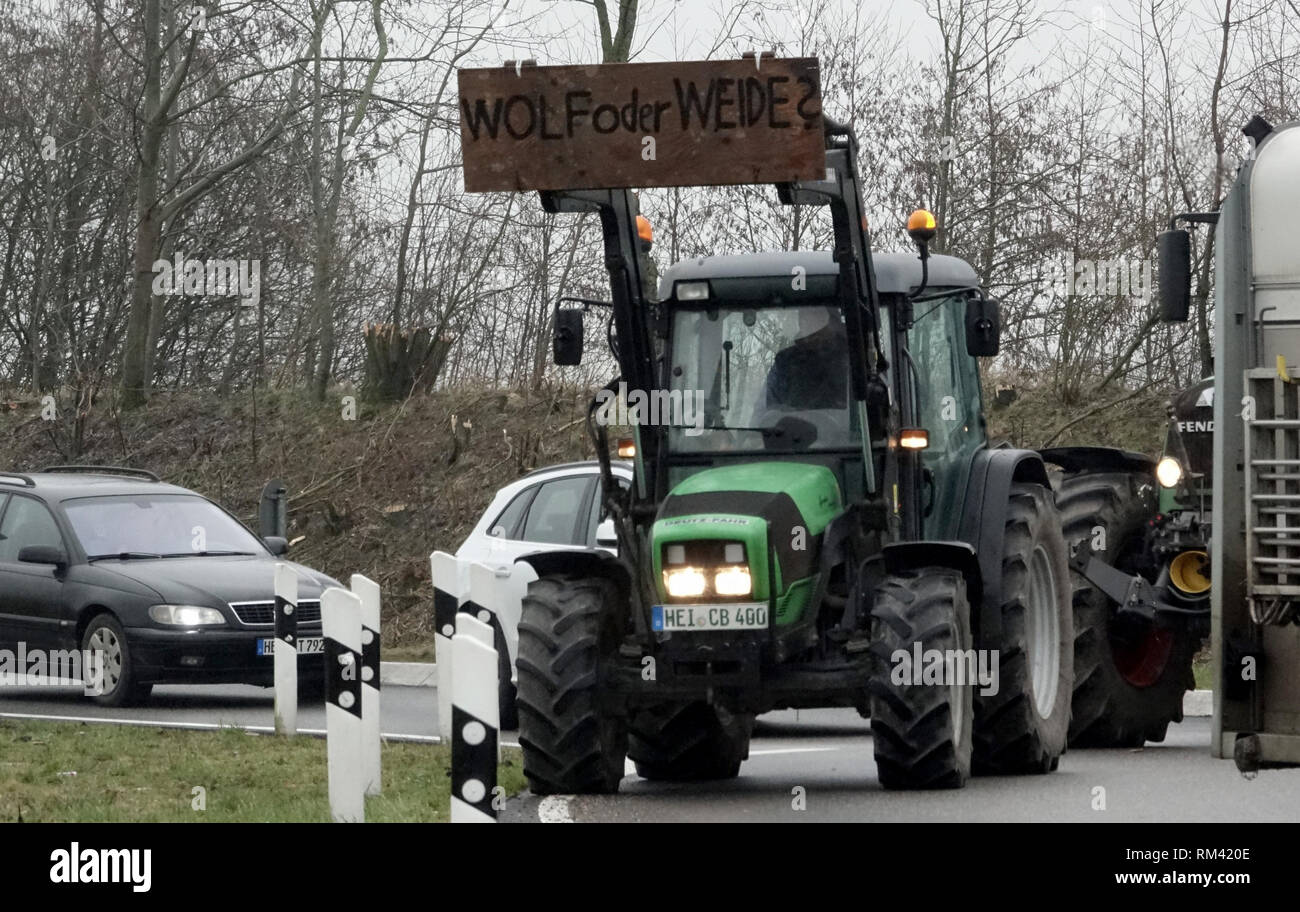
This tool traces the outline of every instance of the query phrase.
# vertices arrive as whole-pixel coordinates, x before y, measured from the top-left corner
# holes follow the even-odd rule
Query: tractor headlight
[[[706,577],[704,571],[695,567],[679,567],[681,568],[665,569],[664,574],[665,587],[669,596],[675,598],[683,598],[698,597],[704,593],[706,586]]]
[[[751,575],[748,566],[730,566],[718,570],[714,579],[714,590],[718,596],[742,596],[749,595],[752,589]]]
[[[1165,456],[1158,462],[1155,472],[1159,484],[1165,488],[1175,488],[1183,478],[1183,470],[1177,459],[1171,456]]]

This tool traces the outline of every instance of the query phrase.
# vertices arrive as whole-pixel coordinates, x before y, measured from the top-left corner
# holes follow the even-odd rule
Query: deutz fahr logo
[[[751,520],[734,517],[726,517],[718,516],[716,517],[697,517],[669,520],[664,523],[668,526],[718,523],[725,524],[748,525]]]

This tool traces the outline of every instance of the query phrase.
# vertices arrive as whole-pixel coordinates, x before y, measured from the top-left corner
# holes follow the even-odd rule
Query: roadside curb
[[[1185,717],[1207,717],[1213,715],[1213,690],[1193,690],[1185,693],[1183,703],[1183,713]]]
[[[381,662],[381,684],[395,686],[436,687],[437,683],[437,664],[422,662]]]

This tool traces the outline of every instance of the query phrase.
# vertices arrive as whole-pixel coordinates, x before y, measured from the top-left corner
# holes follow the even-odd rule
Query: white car
[[[598,548],[612,552],[617,549],[612,520],[601,520],[599,463],[593,460],[540,468],[500,489],[454,557],[463,569],[480,562],[498,571],[498,576],[509,574],[509,584],[498,590],[509,594],[491,606],[498,622],[499,651],[503,643],[509,662],[509,679],[502,673],[501,728],[515,728],[517,718],[514,707],[519,618],[528,583],[537,578],[529,564],[515,562],[519,557],[536,552],[580,548]],[[632,483],[633,471],[631,462],[615,461],[610,464],[614,476],[626,486]]]

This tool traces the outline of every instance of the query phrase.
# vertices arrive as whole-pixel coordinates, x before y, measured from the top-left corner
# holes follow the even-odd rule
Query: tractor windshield
[[[673,321],[670,393],[692,407],[684,412],[696,416],[693,422],[672,422],[670,445],[673,452],[834,449],[859,446],[859,432],[854,410],[850,408],[848,350],[844,324],[836,304],[830,303],[794,306],[748,306],[741,304],[676,310]]]

